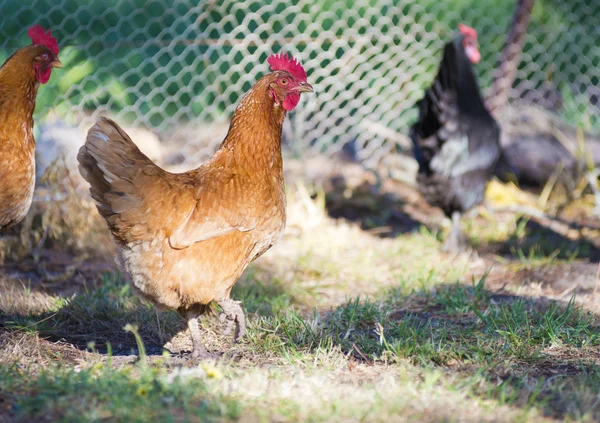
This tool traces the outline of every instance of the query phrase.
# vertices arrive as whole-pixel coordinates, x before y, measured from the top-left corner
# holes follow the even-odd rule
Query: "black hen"
[[[557,177],[559,183],[567,188],[567,196],[574,189],[587,170],[588,161],[596,168],[600,166],[600,136],[588,133],[578,134],[577,129],[569,125],[556,114],[537,105],[530,105],[523,103],[514,103],[501,109],[499,117],[502,123],[502,131],[501,144],[502,154],[496,166],[496,176],[503,181],[518,182],[521,188],[542,189],[552,178]]]
[[[471,63],[479,60],[475,29],[460,25],[461,34],[454,40],[445,46],[443,59],[436,77],[432,85],[417,104],[419,111],[419,120],[411,128],[410,135],[414,145],[414,155],[419,164],[417,180],[420,192],[429,204],[442,208],[447,216],[452,218],[453,227],[452,232],[445,245],[445,250],[459,250],[463,241],[460,229],[460,214],[467,211],[482,202],[487,184],[494,171],[494,167],[500,155],[500,133],[499,126],[485,107]]]

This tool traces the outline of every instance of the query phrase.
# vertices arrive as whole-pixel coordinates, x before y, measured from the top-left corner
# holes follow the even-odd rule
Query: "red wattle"
[[[282,104],[282,105],[285,110],[290,111],[294,109],[299,102],[300,98],[300,94],[297,92],[290,92],[285,98]]]
[[[39,83],[43,84],[47,83],[50,78],[52,70],[52,68],[51,67],[47,69],[42,71],[39,68],[39,64],[34,62],[34,66],[36,78]]]

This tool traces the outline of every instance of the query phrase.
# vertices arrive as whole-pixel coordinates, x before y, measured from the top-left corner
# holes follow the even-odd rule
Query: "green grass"
[[[99,365],[92,368],[79,370],[57,366],[40,372],[33,378],[23,378],[23,371],[17,366],[0,366],[0,391],[5,400],[10,399],[17,419],[36,421],[40,419],[56,419],[67,422],[114,421],[140,422],[155,421],[173,422],[181,420],[183,416],[196,416],[195,421],[218,421],[222,419],[232,420],[238,418],[241,412],[240,404],[233,398],[212,394],[204,380],[209,377],[206,372],[198,371],[198,377],[180,378],[165,370],[124,368],[116,370]]]
[[[594,361],[600,344],[597,318],[571,301],[565,303],[543,302],[522,298],[499,298],[486,289],[484,279],[471,285],[453,284],[438,287],[435,292],[419,291],[404,295],[394,291],[375,299],[352,299],[321,316],[317,312],[304,317],[296,310],[268,311],[251,319],[248,340],[240,347],[243,358],[239,365],[227,362],[214,367],[209,364],[191,368],[185,377],[177,378],[168,354],[153,361],[151,366],[113,366],[96,353],[87,365],[74,367],[57,364],[30,372],[27,365],[1,364],[0,391],[10,401],[13,414],[21,419],[35,419],[48,414],[66,421],[91,421],[107,418],[119,421],[179,421],[178,416],[201,416],[198,421],[231,420],[249,414],[265,418],[272,413],[283,416],[285,422],[304,416],[301,401],[280,403],[265,395],[248,403],[248,394],[227,395],[228,386],[253,372],[246,362],[268,364],[274,371],[261,372],[257,379],[279,378],[273,384],[297,383],[298,372],[305,377],[327,377],[354,363],[397,372],[419,372],[422,378],[417,389],[443,388],[445,398],[451,393],[464,395],[476,404],[491,400],[494,410],[507,405],[527,415],[539,413],[560,418],[600,417],[600,407],[589,401],[600,392],[600,375]],[[323,421],[342,417],[334,406],[313,421]],[[86,296],[85,304],[96,297],[96,303],[111,302],[110,296]],[[90,316],[95,319],[106,317],[97,303]],[[32,328],[8,327],[12,333],[31,333]],[[52,332],[52,328],[38,328],[38,334]],[[405,404],[395,411],[409,413]],[[351,406],[338,398],[338,407]]]
[[[393,301],[383,298],[377,301],[353,299],[331,311],[324,319],[316,318],[305,320],[297,312],[291,311],[261,319],[257,323],[268,344],[279,345],[287,355],[323,348],[339,347],[344,353],[353,354],[358,358],[374,360],[386,360],[391,357],[408,358],[419,364],[448,364],[452,359],[478,365],[488,363],[491,358],[521,360],[538,359],[546,348],[578,347],[583,349],[600,345],[597,318],[574,305],[573,299],[565,304],[551,302],[541,305],[532,300],[517,297],[497,298],[484,288],[483,280],[471,287],[455,284],[438,288],[434,296],[428,291],[399,297],[395,294]],[[406,309],[402,306],[413,303],[419,305],[417,310]],[[255,340],[257,347],[261,347],[260,341]]]
[[[476,393],[499,403],[528,409],[535,407],[547,414],[578,419],[590,411],[595,418],[600,417],[598,404],[587,403],[589,410],[576,409],[571,399],[556,401],[565,386],[578,386],[586,402],[594,395],[600,394],[599,371],[595,364],[600,342],[598,335],[600,329],[597,317],[575,305],[573,299],[566,303],[539,303],[532,299],[516,298],[499,299],[485,289],[482,281],[471,286],[450,285],[437,290],[434,296],[427,292],[381,299],[377,301],[353,299],[333,310],[323,319],[303,319],[294,311],[257,321],[258,331],[251,336],[251,348],[261,352],[271,351],[292,364],[310,362],[317,356],[330,354],[335,351],[375,365],[382,363],[403,366],[410,365],[432,371],[437,368],[450,371],[456,367],[465,378],[459,384],[477,383]],[[418,310],[414,310],[414,303],[420,304]],[[408,310],[402,308],[409,304],[413,304]],[[548,383],[558,378],[560,383]]]

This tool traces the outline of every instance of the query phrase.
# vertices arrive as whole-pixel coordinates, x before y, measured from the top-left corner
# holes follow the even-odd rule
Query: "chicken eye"
[[[283,85],[287,85],[288,83],[288,79],[286,78],[282,78],[280,81],[281,84]]]
[[[45,61],[46,59],[47,61],[49,57],[48,53],[42,53],[40,57],[41,57],[41,59]]]

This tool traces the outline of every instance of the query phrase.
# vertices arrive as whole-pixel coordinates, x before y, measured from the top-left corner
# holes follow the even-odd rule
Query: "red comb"
[[[279,70],[283,70],[288,72],[295,78],[301,81],[306,81],[307,75],[304,69],[298,61],[292,57],[287,55],[279,54],[275,54],[268,57],[268,62],[270,65],[271,70],[275,71]]]
[[[477,39],[478,35],[476,30],[473,28],[468,26],[461,23],[459,23],[458,26],[459,31],[460,31],[463,36],[472,37],[472,38]]]
[[[55,37],[52,37],[51,30],[46,33],[44,29],[40,25],[36,25],[28,28],[28,35],[31,39],[33,44],[37,44],[46,46],[55,56],[59,54],[59,48]]]

